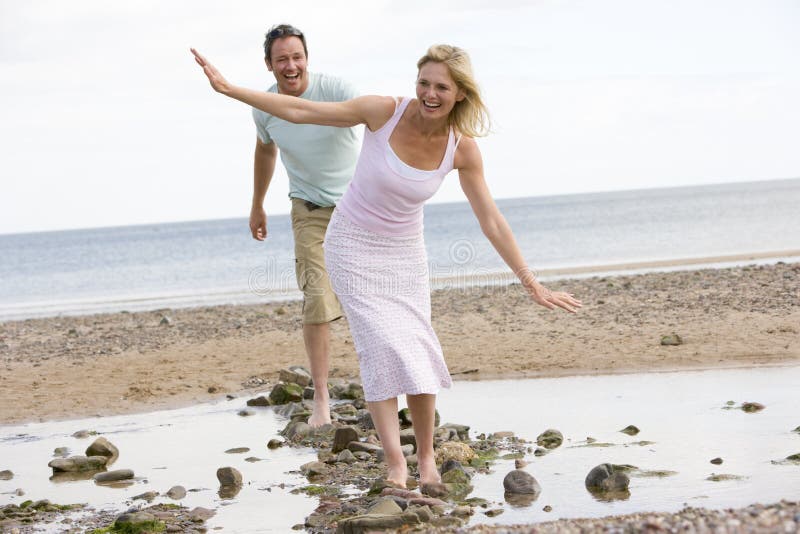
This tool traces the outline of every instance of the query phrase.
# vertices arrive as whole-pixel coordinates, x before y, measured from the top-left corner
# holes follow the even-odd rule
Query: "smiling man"
[[[330,322],[341,317],[342,312],[332,288],[325,268],[322,244],[333,209],[353,176],[359,149],[358,137],[354,128],[340,128],[325,126],[293,124],[253,108],[253,117],[258,131],[254,160],[254,192],[249,226],[254,238],[263,242],[267,235],[267,217],[262,205],[274,171],[278,150],[290,180],[291,217],[295,247],[295,263],[297,283],[303,294],[303,336],[315,389],[313,413],[309,420],[310,426],[319,426],[330,422],[329,396],[327,382],[330,364]],[[353,87],[342,79],[307,71],[308,53],[305,36],[294,26],[282,24],[272,27],[267,33],[264,43],[265,63],[277,82],[268,91],[319,101],[345,101],[358,96]]]

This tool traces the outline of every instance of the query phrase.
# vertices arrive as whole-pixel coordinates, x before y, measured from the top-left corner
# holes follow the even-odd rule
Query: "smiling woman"
[[[466,52],[456,47],[436,44],[419,60],[416,99],[366,96],[343,102],[315,102],[278,94],[254,91],[231,85],[200,53],[191,51],[216,91],[292,122],[339,126],[367,125],[364,141],[352,182],[334,211],[325,240],[325,262],[332,284],[347,317],[359,362],[366,400],[386,456],[389,483],[405,488],[408,474],[406,461],[402,453],[397,418],[397,396],[405,394],[414,421],[420,482],[424,492],[442,483],[434,460],[433,443],[435,399],[440,388],[452,385],[438,338],[432,328],[428,266],[422,232],[423,204],[434,194],[450,170],[458,169],[460,184],[485,235],[536,303],[551,309],[560,308],[574,313],[582,304],[570,294],[550,291],[540,284],[522,256],[510,228],[491,196],[484,178],[481,154],[473,137],[487,132],[488,116]],[[295,60],[291,51],[279,52],[273,47],[271,60],[287,84],[294,83],[304,73],[303,63]],[[286,62],[282,67],[275,63],[279,57]]]

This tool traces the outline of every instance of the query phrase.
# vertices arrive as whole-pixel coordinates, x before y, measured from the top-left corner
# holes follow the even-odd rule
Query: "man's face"
[[[287,36],[276,39],[272,44],[270,52],[270,59],[266,61],[268,69],[274,74],[280,93],[298,97],[308,88],[307,60],[302,41],[298,36]]]

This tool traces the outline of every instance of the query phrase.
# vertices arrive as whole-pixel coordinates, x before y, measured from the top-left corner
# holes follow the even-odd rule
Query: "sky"
[[[468,50],[493,119],[493,134],[480,140],[488,185],[496,198],[505,198],[800,177],[800,3],[796,0],[509,0],[286,2],[193,0],[114,2],[103,0],[0,0],[0,234],[249,216],[255,131],[247,106],[213,93],[187,50],[196,46],[235,84],[267,89],[274,81],[263,62],[262,37],[271,24],[288,22],[302,29],[308,37],[310,70],[338,75],[350,80],[364,94],[414,95],[415,61],[434,43],[454,44]],[[287,177],[279,164],[264,206],[269,216],[289,212]],[[432,202],[464,201],[456,175],[452,174]]]

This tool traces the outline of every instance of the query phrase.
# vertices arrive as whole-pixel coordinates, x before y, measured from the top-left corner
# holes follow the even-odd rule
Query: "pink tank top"
[[[374,132],[365,127],[363,143],[352,181],[337,205],[337,209],[354,223],[376,233],[391,236],[403,236],[421,233],[423,228],[423,205],[439,188],[444,178],[453,168],[454,155],[458,143],[451,128],[445,153],[439,168],[434,170],[420,170],[406,164],[395,154],[389,143],[389,138],[411,100],[404,97],[387,123]]]

